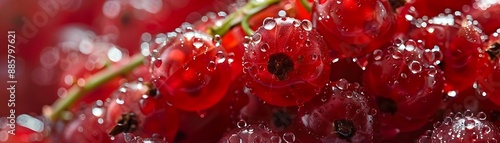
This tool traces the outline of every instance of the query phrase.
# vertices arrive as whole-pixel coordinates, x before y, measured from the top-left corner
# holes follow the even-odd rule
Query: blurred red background
[[[0,62],[0,96],[0,116],[8,116],[10,107],[7,106],[9,95],[7,80],[8,80],[7,65],[7,31],[16,31],[16,54],[16,83],[15,103],[16,115],[23,114],[40,114],[43,106],[52,104],[57,99],[58,79],[56,74],[38,69],[40,62],[40,55],[43,50],[56,44],[60,38],[60,30],[70,26],[91,30],[97,35],[110,34],[115,34],[115,39],[111,40],[119,46],[126,49],[131,53],[139,51],[140,37],[143,32],[148,32],[152,34],[171,31],[184,22],[194,22],[198,20],[207,12],[227,10],[230,0],[217,1],[212,0],[117,0],[0,0],[0,31],[5,39],[0,39],[0,43],[3,47],[0,56],[4,60]]]

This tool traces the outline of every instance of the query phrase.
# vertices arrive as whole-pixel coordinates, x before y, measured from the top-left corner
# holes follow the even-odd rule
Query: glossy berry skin
[[[320,92],[321,87],[327,82],[330,70],[330,60],[328,51],[322,38],[312,27],[311,23],[307,20],[301,21],[291,18],[268,18],[264,20],[263,25],[259,28],[248,42],[243,59],[243,71],[248,78],[247,85],[252,92],[267,103],[278,106],[290,106],[295,105],[300,102],[304,102],[309,100]]]
[[[329,83],[324,89],[322,94],[316,97],[299,109],[297,124],[304,136],[312,136],[312,139],[301,138],[299,134],[299,138],[306,142],[340,143],[357,142],[377,142],[378,140],[379,124],[377,116],[377,112],[369,97],[365,95],[361,86],[356,83],[350,83],[344,79],[341,79],[336,82]]]
[[[176,109],[168,105],[161,99],[163,95],[159,94],[157,90],[152,88],[148,85],[141,82],[135,82],[131,83],[126,83],[112,95],[112,98],[107,106],[104,119],[108,128],[106,130],[111,137],[121,133],[132,133],[137,136],[144,138],[153,138],[164,139],[169,142],[173,141],[179,126],[179,118]]]
[[[151,65],[151,73],[153,77],[153,83],[165,97],[166,101],[177,108],[188,111],[194,111],[206,109],[214,105],[222,99],[229,86],[231,78],[231,69],[226,59],[227,55],[218,42],[220,37],[213,38],[206,34],[193,30],[189,27],[179,32],[168,33],[168,37],[158,40],[161,41],[158,48],[153,50],[153,56]]]
[[[485,75],[477,80],[477,82],[479,85],[479,90],[483,91],[489,99],[493,102],[498,105],[500,105],[500,95],[499,97],[500,89],[500,51],[500,29],[497,29],[497,31],[490,35],[489,40],[486,45],[487,47],[486,53],[488,53],[490,61],[492,64],[492,70],[490,74]]]
[[[439,48],[442,53],[442,62],[443,70],[445,73],[445,92],[459,92],[469,87],[481,76],[488,73],[491,69],[486,52],[484,45],[486,36],[477,25],[473,24],[473,20],[461,15],[459,12],[454,14],[444,14],[431,18],[427,22],[419,23],[422,24],[426,23],[427,26],[422,26],[414,30],[411,34],[410,38],[423,40],[427,49],[432,49]],[[421,26],[418,23],[417,26]]]
[[[230,87],[227,91],[223,99],[214,106],[202,111],[196,112],[180,111],[180,126],[176,138],[174,142],[179,143],[217,142],[229,131],[237,127],[237,122],[241,120],[240,115],[240,111],[244,106],[248,104],[248,97],[244,90],[244,84],[245,86],[244,78],[240,77],[236,80],[232,82]]]
[[[348,0],[319,0],[314,3],[312,17],[314,27],[324,36],[329,48],[336,50],[342,55],[348,57],[357,57],[372,51],[378,48],[393,35],[395,23],[395,16],[392,12],[390,7],[386,1],[374,0],[362,0],[358,1]]]
[[[434,114],[440,105],[442,97],[443,83],[443,73],[435,63],[435,57],[432,52],[424,51],[421,44],[409,39],[407,42],[397,41],[395,45],[382,50],[375,50],[372,56],[369,60],[364,75],[363,79],[367,94],[374,98],[381,115],[381,122],[385,129],[395,128],[401,131],[410,131],[418,128],[427,122],[427,118]]]
[[[431,135],[424,135],[419,139],[419,143],[424,143],[447,142],[459,142],[476,143],[497,142],[500,138],[500,129],[487,120],[486,122],[486,115],[482,112],[475,114],[469,111],[465,111],[463,114],[459,112],[455,114],[448,115],[442,122],[435,123],[435,129],[427,133]]]
[[[282,138],[275,132],[274,132],[265,126],[261,124],[252,124],[248,125],[246,122],[242,121],[239,124],[238,128],[235,129],[231,131],[226,135],[219,140],[219,143],[231,143],[235,142],[244,143],[279,143],[284,142]]]

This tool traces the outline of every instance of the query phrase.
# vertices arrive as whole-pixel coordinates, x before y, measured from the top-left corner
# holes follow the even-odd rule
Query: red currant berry
[[[173,141],[179,125],[179,119],[178,114],[174,108],[168,105],[161,99],[162,97],[156,89],[151,88],[147,85],[140,82],[135,83],[125,83],[120,89],[114,93],[110,103],[106,106],[105,119],[109,128],[107,130],[110,136],[114,136],[121,133],[132,133],[135,135],[145,138],[163,138],[169,142]]]
[[[488,58],[485,52],[484,44],[486,37],[478,27],[473,24],[473,20],[462,16],[460,12],[456,12],[453,14],[442,14],[436,17],[434,17],[417,25],[418,29],[414,30],[411,34],[410,38],[423,40],[426,48],[431,49],[436,47],[439,47],[443,54],[443,70],[445,73],[445,92],[450,93],[455,92],[459,92],[469,87],[482,75],[489,71]]]
[[[351,57],[356,57],[372,51],[378,48],[393,35],[395,22],[395,16],[392,12],[390,7],[386,1],[376,0],[366,0],[356,1],[346,0],[342,1],[334,0],[319,0],[314,3],[314,7],[312,17],[313,24],[324,37],[329,47],[336,50],[344,56]]]
[[[264,20],[263,24],[250,39],[247,45],[243,59],[243,70],[248,78],[248,86],[252,92],[267,103],[278,106],[288,106],[295,105],[299,102],[304,102],[309,100],[313,97],[318,94],[322,86],[327,82],[330,71],[330,63],[331,59],[322,37],[313,29],[311,23],[307,20],[301,21],[291,18],[269,18]]]
[[[377,134],[379,131],[377,117],[376,118],[377,110],[372,105],[370,98],[364,95],[364,92],[358,83],[349,83],[345,79],[340,79],[339,81],[331,83],[324,88],[323,93],[307,103],[302,107],[300,107],[298,115],[298,126],[303,128],[303,132],[307,132],[316,138],[321,142],[335,142],[339,143],[356,142],[377,142]]]
[[[415,125],[425,125],[426,119],[435,113],[440,105],[442,97],[443,83],[443,73],[435,63],[435,56],[431,56],[435,53],[424,51],[421,43],[411,40],[409,40],[403,43],[397,40],[395,45],[382,50],[379,49],[374,51],[369,61],[364,74],[364,84],[368,95],[373,96],[380,112],[384,128],[395,128],[404,131],[408,131],[419,128],[411,127]],[[408,120],[412,120],[415,122],[403,122]],[[417,124],[415,121],[422,121]]]
[[[189,27],[178,32],[168,33],[168,37],[159,37],[155,41],[159,42],[160,47],[154,50],[152,54],[151,73],[153,77],[153,83],[165,97],[166,101],[175,107],[183,110],[194,111],[206,109],[214,105],[222,99],[229,86],[231,78],[231,70],[226,58],[227,56],[224,50],[220,45],[220,37],[213,38],[201,32],[195,31]]]
[[[469,111],[465,111],[463,114],[459,112],[454,115],[452,114],[445,118],[443,122],[439,122],[435,123],[435,129],[431,131],[426,135],[422,136],[419,140],[419,143],[449,142],[472,142],[476,143],[487,142],[497,142],[500,138],[500,129],[487,120],[486,122],[486,116],[481,112],[476,115]]]
[[[180,111],[180,127],[174,142],[183,143],[208,142],[216,142],[227,132],[232,129],[236,128],[236,123],[241,120],[240,115],[240,111],[248,102],[248,97],[244,90],[244,79],[240,76],[237,80],[233,81],[230,87],[227,91],[223,99],[218,103],[212,107],[202,111],[194,112]]]
[[[500,36],[500,29],[497,29],[497,32],[495,32],[491,35],[489,40],[487,43],[488,48],[487,48],[486,52],[489,56],[490,61],[493,65],[492,66],[492,72],[478,79],[479,87],[480,90],[484,91],[485,94],[490,100],[498,105],[500,105],[500,95],[499,97],[500,89]]]

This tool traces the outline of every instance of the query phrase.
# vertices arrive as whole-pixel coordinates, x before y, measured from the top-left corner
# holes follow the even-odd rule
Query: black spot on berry
[[[273,127],[274,126],[277,130],[281,131],[286,129],[292,125],[295,115],[292,114],[283,109],[273,109],[273,113],[271,121]]]
[[[394,115],[396,111],[397,113],[397,106],[396,102],[395,102],[391,99],[386,98],[382,97],[377,97],[376,100],[378,106],[380,110],[381,111],[387,113],[389,113],[393,115]]]
[[[490,59],[490,60],[494,60],[498,58],[500,55],[500,43],[498,42],[493,43],[491,46],[490,46],[486,52],[489,55]]]
[[[294,64],[291,58],[284,53],[278,53],[271,55],[269,60],[267,64],[268,71],[272,74],[276,76],[279,80],[283,80],[286,79],[288,73],[293,70],[294,66]]]
[[[390,0],[388,1],[394,13],[395,11],[396,13],[396,9],[405,5],[406,4],[406,0]]]
[[[351,139],[355,134],[356,130],[354,125],[352,121],[343,119],[344,120],[335,120],[334,122],[334,126],[335,132],[339,138],[344,139],[350,141]]]
[[[132,20],[132,14],[129,12],[127,12],[123,14],[120,18],[120,20],[121,24],[126,26],[131,24]]]
[[[138,122],[134,113],[130,113],[126,114],[122,114],[122,118],[117,121],[117,125],[109,132],[109,135],[114,136],[121,133],[129,133],[135,131],[138,127]]]

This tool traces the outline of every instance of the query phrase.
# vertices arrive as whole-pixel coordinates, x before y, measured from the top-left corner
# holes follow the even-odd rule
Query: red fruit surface
[[[452,114],[448,116],[441,122],[435,123],[435,129],[427,133],[431,135],[424,135],[419,139],[419,143],[449,142],[473,142],[477,143],[490,142],[496,142],[500,137],[500,129],[494,125],[490,122],[485,120],[487,116],[481,112],[476,115],[469,111],[465,111],[464,113],[460,113]]]
[[[279,106],[288,106],[295,105],[299,102],[304,102],[309,100],[317,94],[322,86],[327,82],[330,70],[330,58],[324,42],[319,34],[312,29],[311,23],[307,20],[301,21],[291,18],[269,18],[264,20],[263,26],[259,28],[248,43],[245,52],[243,59],[243,69],[248,78],[248,86],[252,92],[267,103]]]
[[[353,142],[377,142],[379,134],[379,124],[377,115],[377,111],[372,104],[370,97],[366,96],[361,86],[356,83],[350,83],[343,79],[341,79],[336,82],[329,83],[323,90],[322,94],[316,97],[302,107],[300,107],[297,118],[297,126],[301,129],[305,136],[312,136],[312,139],[302,139],[303,142],[321,142],[325,143],[330,142],[342,143]]]
[[[363,0],[359,1],[347,0],[342,1],[332,0],[319,0],[314,3],[312,17],[314,27],[324,36],[329,48],[336,50],[342,55],[348,57],[357,57],[372,51],[385,44],[384,42],[390,39],[394,33],[395,20],[395,14],[393,14],[390,7],[386,1],[374,0]]]
[[[231,69],[227,60],[227,55],[219,43],[220,37],[211,38],[210,36],[200,32],[194,31],[189,27],[181,32],[176,32],[168,33],[168,37],[161,38],[160,47],[154,50],[152,54],[151,73],[153,77],[153,83],[165,97],[166,101],[175,107],[187,111],[194,111],[206,109],[214,105],[222,99],[231,81]]]
[[[382,50],[375,50],[367,65],[363,79],[367,94],[374,98],[378,107],[383,127],[388,129],[393,128],[403,131],[409,131],[420,128],[416,125],[424,125],[428,118],[436,112],[441,103],[443,86],[443,73],[435,63],[435,56],[422,56],[425,55],[433,55],[434,53],[424,50],[421,43],[411,40],[405,42],[397,41],[395,45]]]

